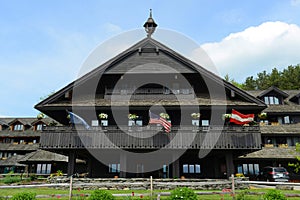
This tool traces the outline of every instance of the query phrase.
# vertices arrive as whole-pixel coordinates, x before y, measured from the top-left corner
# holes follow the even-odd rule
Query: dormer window
[[[24,125],[22,124],[15,124],[13,130],[16,131],[22,131],[24,129]]]
[[[279,105],[280,103],[278,97],[272,96],[265,96],[264,98],[264,102],[269,105]]]
[[[43,127],[43,124],[37,124],[36,126],[36,130],[39,131],[41,131]]]

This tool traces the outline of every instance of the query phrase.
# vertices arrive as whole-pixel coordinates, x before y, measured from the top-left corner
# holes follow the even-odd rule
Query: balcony
[[[41,134],[40,147],[43,149],[110,149],[120,148],[127,149],[158,149],[162,148],[171,149],[261,149],[261,136],[259,126],[250,126],[246,127],[238,126],[218,126],[196,127],[192,126],[178,127],[172,126],[171,134],[161,131],[161,127],[152,126],[138,127],[123,127],[109,126],[104,128],[98,127],[94,127],[90,130],[85,130],[83,127],[76,130],[71,127],[46,127]]]

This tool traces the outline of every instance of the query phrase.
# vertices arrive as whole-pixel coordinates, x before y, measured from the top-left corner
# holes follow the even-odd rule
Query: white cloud
[[[120,26],[110,23],[106,23],[105,25],[104,23],[104,28],[107,33],[112,34],[117,34],[121,32],[122,32],[122,28]]]
[[[291,4],[292,6],[296,6],[300,5],[300,0],[291,0]]]
[[[228,73],[230,77],[238,81],[244,81],[246,77],[253,75],[254,76],[259,72],[266,70],[269,72],[274,67],[281,69],[290,65],[300,63],[300,27],[294,24],[289,24],[277,21],[278,22],[267,22],[255,27],[250,27],[241,32],[233,33],[226,37],[221,42],[201,44],[201,46],[207,53],[213,61],[223,76]]]

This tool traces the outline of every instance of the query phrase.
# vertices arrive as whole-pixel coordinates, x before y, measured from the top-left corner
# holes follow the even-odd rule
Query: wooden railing
[[[107,89],[109,88],[105,89],[105,94],[112,94],[116,95],[119,94],[124,95],[128,94],[132,95],[151,94],[193,94],[193,90],[189,89],[190,88],[172,89],[174,90],[163,88],[148,88],[130,89]]]
[[[166,133],[161,131],[161,127],[150,126],[144,127],[122,127],[114,127],[110,126],[103,129],[99,127],[95,127],[90,130],[86,130],[83,128],[76,127],[77,129],[70,127],[47,127],[42,133],[40,143],[40,147],[44,149],[85,148],[105,148],[144,149],[156,149],[160,148],[175,149],[261,149],[261,135],[258,126],[240,127],[233,127],[229,126],[225,127],[220,126],[198,127],[189,126],[183,127],[172,127],[171,133]]]

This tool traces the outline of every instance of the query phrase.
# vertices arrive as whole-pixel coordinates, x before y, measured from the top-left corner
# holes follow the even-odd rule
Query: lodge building
[[[34,107],[65,126],[59,127],[46,127],[41,134],[40,147],[45,150],[63,154],[69,156],[68,175],[76,172],[75,158],[79,158],[87,161],[87,171],[91,177],[144,177],[150,175],[157,177],[199,177],[218,178],[227,177],[235,172],[234,161],[239,156],[261,149],[261,134],[259,126],[246,126],[234,125],[222,120],[222,114],[230,113],[233,108],[245,114],[259,114],[267,105],[259,99],[225,81],[221,78],[169,48],[151,37],[157,25],[151,15],[144,26],[148,34],[147,37],[102,65],[76,80],[38,104]],[[166,133],[161,126],[149,125],[149,110],[157,114],[161,112],[168,115],[172,125],[170,133]],[[76,114],[91,126],[91,128],[77,126],[69,128],[70,120],[66,117],[69,111]],[[106,119],[99,119],[98,116],[106,116]],[[154,153],[158,151],[163,152],[158,156]],[[192,118],[194,112],[198,117]],[[159,167],[153,168],[154,163]],[[218,91],[215,95],[213,91]]]
[[[268,165],[288,167],[288,163],[294,161],[299,152],[295,151],[295,144],[300,141],[300,90],[283,91],[275,87],[262,91],[245,91],[238,88],[199,65],[193,62],[151,37],[157,25],[150,14],[144,26],[147,33],[147,37],[100,66],[66,86],[46,99],[37,104],[35,108],[57,121],[60,126],[43,126],[43,130],[39,131],[37,141],[41,150],[67,156],[66,171],[69,175],[85,171],[91,177],[145,177],[174,178],[183,176],[187,178],[226,178],[232,174],[242,173],[248,176],[256,176],[263,167]],[[230,116],[232,108],[244,114],[254,114],[256,123],[250,123],[246,125],[239,125],[229,122],[226,116]],[[166,118],[172,125],[169,134],[161,124],[149,124],[149,111]],[[79,163],[75,161],[79,159],[86,163],[85,169]],[[76,123],[70,113],[79,116]],[[79,118],[87,123],[77,123]],[[3,122],[1,126],[10,126]],[[30,159],[25,157],[23,163]],[[7,129],[10,135],[12,130]]]

